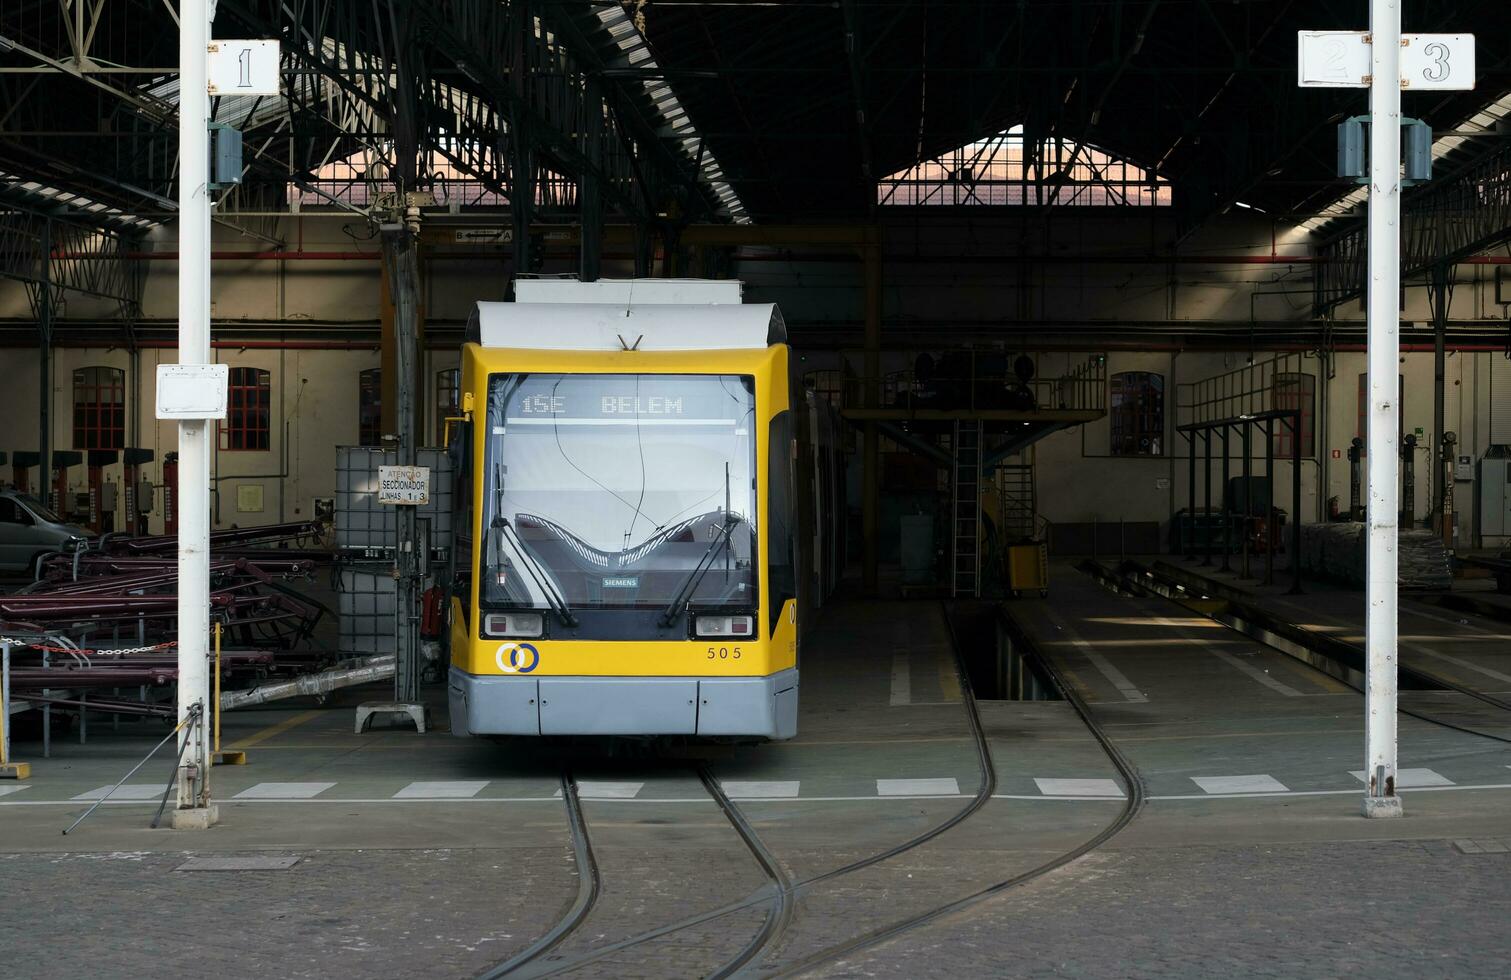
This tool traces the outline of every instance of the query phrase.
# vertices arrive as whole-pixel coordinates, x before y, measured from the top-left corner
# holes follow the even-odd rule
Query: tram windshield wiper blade
[[[545,596],[547,602],[551,609],[567,627],[574,627],[579,624],[564,596],[556,585],[549,571],[535,554],[525,543],[507,519],[499,517],[499,527],[506,531],[517,552],[526,563],[526,570]]]
[[[663,612],[660,621],[662,627],[670,626],[693,595],[704,574],[711,568],[719,552],[731,539],[734,528],[742,521],[741,516],[734,514],[726,514],[726,522],[705,553],[676,591],[671,601]]]

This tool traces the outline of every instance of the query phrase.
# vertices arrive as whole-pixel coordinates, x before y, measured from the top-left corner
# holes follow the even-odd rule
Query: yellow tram
[[[775,305],[744,304],[737,281],[521,279],[513,303],[478,303],[460,367],[464,422],[455,441],[459,505],[454,552],[460,572],[451,599],[449,694],[453,732],[464,735],[667,735],[790,738],[796,733],[801,619],[835,578],[837,523],[817,511],[843,496],[842,454],[814,445],[839,429],[825,402],[817,425],[808,398],[794,398],[784,324]],[[807,551],[828,556],[820,566]]]

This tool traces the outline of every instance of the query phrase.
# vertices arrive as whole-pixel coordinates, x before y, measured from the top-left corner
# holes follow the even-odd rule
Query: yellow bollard
[[[221,644],[224,624],[216,623],[214,637],[214,716],[212,765],[245,765],[247,761],[246,753],[242,751],[221,751],[220,744],[221,703]]]

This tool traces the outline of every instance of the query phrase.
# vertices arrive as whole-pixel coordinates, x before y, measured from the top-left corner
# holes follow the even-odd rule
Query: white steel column
[[[210,228],[207,45],[209,41],[211,14],[207,0],[180,0],[179,170],[178,363],[201,364],[210,363]],[[209,631],[209,502],[211,421],[198,419],[178,422],[179,479],[178,584],[178,716],[181,723],[197,703],[203,720],[209,717],[208,635]],[[185,728],[179,741],[188,740],[177,779],[177,806],[172,823],[176,827],[205,827],[216,820],[209,798],[207,740],[191,726]]]
[[[1367,671],[1366,694],[1366,791],[1362,811],[1366,817],[1398,817],[1402,812],[1396,784],[1397,758],[1397,676],[1398,504],[1400,216],[1401,210],[1401,0],[1371,0],[1372,78],[1370,89],[1370,191],[1368,199],[1368,397],[1367,464],[1368,470],[1366,612]]]

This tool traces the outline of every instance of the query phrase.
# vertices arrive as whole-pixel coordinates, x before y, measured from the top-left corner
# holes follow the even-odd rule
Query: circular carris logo
[[[496,655],[496,661],[500,670],[507,674],[532,672],[539,665],[540,655],[536,647],[528,643],[505,643],[500,646]]]

